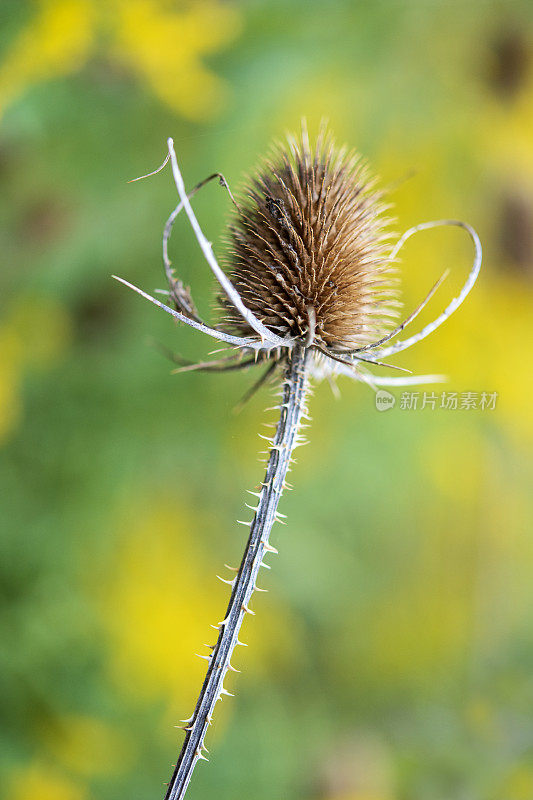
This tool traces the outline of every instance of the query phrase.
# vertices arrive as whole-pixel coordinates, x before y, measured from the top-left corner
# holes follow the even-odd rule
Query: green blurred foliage
[[[253,601],[257,616],[247,624],[235,699],[222,703],[210,734],[211,762],[198,768],[189,792],[192,798],[348,800],[527,800],[533,797],[533,690],[531,489],[532,383],[529,368],[533,257],[533,16],[529,2],[263,2],[217,2],[43,0],[39,3],[3,0],[0,33],[0,196],[1,220],[0,423],[2,498],[1,765],[5,800],[104,800],[161,796],[183,735],[171,726],[190,713],[204,667],[194,656],[223,610],[227,592],[214,578],[224,562],[237,563],[246,535],[233,521],[241,517],[244,491],[262,479],[257,433],[272,399],[265,389],[236,416],[232,410],[254,375],[173,375],[152,340],[198,358],[213,348],[205,338],[174,323],[109,278],[115,272],[149,289],[163,284],[159,253],[162,226],[177,197],[168,172],[134,185],[125,181],[156,167],[172,134],[188,185],[219,169],[236,186],[272,140],[307,116],[312,130],[325,115],[338,137],[361,150],[386,183],[399,182],[392,194],[399,231],[430,218],[463,217],[478,228],[486,251],[482,277],[464,307],[439,332],[396,362],[420,372],[446,372],[446,391],[499,392],[496,410],[395,410],[377,414],[370,389],[340,379],[340,402],[321,384],[312,399],[313,427],[293,475],[295,490],[282,501],[290,524],[273,535],[281,554],[263,582],[272,592]],[[453,274],[422,319],[430,319],[463,281],[472,252],[457,230],[422,233],[404,250],[402,280],[405,307],[412,308],[447,265]],[[214,285],[185,221],[178,221],[172,241],[172,258],[206,314],[212,314]],[[228,209],[228,197],[213,185],[194,201],[208,235],[218,247]]]

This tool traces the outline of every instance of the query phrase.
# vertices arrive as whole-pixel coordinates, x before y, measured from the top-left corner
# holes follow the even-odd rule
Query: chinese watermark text
[[[443,391],[439,393],[423,391],[403,391],[400,396],[398,404],[399,409],[403,411],[409,411],[428,409],[433,410],[437,409],[467,411],[477,410],[482,411],[491,411],[495,410],[498,398],[498,392],[476,391],[452,392]],[[376,408],[381,412],[395,407],[397,399],[395,395],[385,390],[379,390],[376,394]]]

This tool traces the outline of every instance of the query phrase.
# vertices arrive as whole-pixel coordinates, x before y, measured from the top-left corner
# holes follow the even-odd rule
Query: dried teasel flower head
[[[267,376],[279,365],[285,365],[294,351],[303,347],[311,352],[308,369],[316,379],[340,373],[375,387],[422,384],[442,380],[442,376],[379,376],[369,373],[366,364],[402,368],[378,360],[406,349],[431,334],[457,309],[472,289],[480,271],[482,252],[478,235],[468,223],[452,219],[425,222],[407,230],[391,248],[391,236],[384,197],[359,156],[337,147],[324,125],[312,149],[304,122],[299,139],[289,135],[286,144],[278,145],[245,187],[237,204],[223,175],[215,172],[187,193],[179,167],[172,139],[168,139],[168,155],[158,171],[170,160],[180,201],[169,217],[163,233],[163,258],[169,290],[160,290],[174,307],[167,306],[126,281],[118,279],[180,321],[238,350],[226,358],[196,364],[173,355],[181,370],[233,370],[269,362]],[[460,292],[434,320],[406,339],[395,338],[413,321],[429,301],[447,273],[438,280],[423,301],[392,330],[388,330],[398,311],[396,264],[399,251],[414,233],[441,226],[460,226],[470,235],[475,249],[474,263]],[[174,222],[183,209],[188,217],[206,261],[222,289],[218,302],[224,316],[216,327],[209,326],[199,316],[189,289],[176,277],[168,255],[168,244]],[[192,208],[190,199],[200,188],[215,178],[226,188],[236,209],[228,228],[225,272],[220,266]]]
[[[230,224],[225,265],[230,279],[248,308],[270,329],[282,336],[314,338],[315,343],[338,352],[348,351],[374,341],[384,334],[397,314],[397,281],[391,258],[389,219],[385,214],[388,208],[361,158],[357,154],[338,147],[323,125],[315,147],[311,148],[304,123],[300,138],[288,137],[287,142],[279,144],[242,191]],[[224,310],[223,326],[229,331],[246,336],[255,335],[253,331],[224,294],[219,299]]]

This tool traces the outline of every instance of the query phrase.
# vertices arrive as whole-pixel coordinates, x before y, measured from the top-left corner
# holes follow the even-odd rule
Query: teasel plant
[[[240,566],[224,581],[232,588],[224,618],[216,625],[217,639],[205,655],[207,670],[193,714],[182,723],[185,736],[164,800],[179,800],[184,797],[197,761],[206,758],[205,738],[218,700],[229,693],[223,683],[229,670],[238,671],[232,661],[245,615],[256,613],[250,608],[253,592],[266,590],[257,587],[258,574],[268,554],[277,552],[268,539],[275,521],[285,522],[278,508],[296,448],[305,442],[302,431],[309,419],[306,401],[312,380],[334,379],[340,374],[362,382],[373,389],[430,383],[442,379],[436,375],[374,375],[371,366],[389,367],[406,372],[402,367],[382,361],[420,342],[445,322],[470,293],[480,271],[482,252],[479,236],[468,223],[451,219],[426,222],[410,228],[394,242],[384,189],[380,189],[360,157],[344,147],[338,148],[324,123],[312,148],[304,121],[300,134],[276,145],[235,199],[223,175],[215,172],[187,193],[171,139],[167,139],[168,153],[162,166],[142,178],[156,174],[170,161],[179,201],[166,222],[163,234],[163,263],[169,288],[159,291],[168,297],[166,304],[120,277],[115,278],[179,321],[226,345],[223,357],[194,363],[173,355],[180,371],[234,371],[263,366],[264,370],[253,389],[277,376],[279,389],[278,418],[273,437],[266,437],[268,449],[265,477],[252,494],[252,520],[242,522],[250,531]],[[423,301],[399,323],[397,258],[405,242],[417,232],[442,226],[458,226],[468,233],[474,245],[473,265],[461,290],[438,317],[408,338],[398,338],[430,300],[448,273],[437,281]],[[176,275],[169,258],[168,245],[174,221],[184,209],[201,250],[219,286],[219,322],[212,327],[201,319],[189,290]],[[221,268],[191,206],[191,197],[210,180],[216,180],[227,190],[233,206],[226,237],[225,271]]]

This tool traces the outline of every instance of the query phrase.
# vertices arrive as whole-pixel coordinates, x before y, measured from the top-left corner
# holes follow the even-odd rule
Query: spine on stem
[[[255,589],[258,572],[267,553],[275,551],[269,543],[270,532],[277,517],[277,509],[291,461],[294,448],[299,444],[299,429],[302,416],[306,415],[305,403],[309,349],[296,344],[290,352],[283,386],[279,420],[271,444],[265,478],[257,495],[258,499],[250,529],[250,533],[239,570],[231,582],[232,590],[225,617],[218,626],[219,634],[211,654],[204,657],[210,662],[193,715],[185,724],[185,740],[165,796],[165,800],[180,800],[184,797],[195,766],[199,759],[205,759],[204,739],[216,704],[223,694],[230,694],[224,688],[223,683],[228,670],[235,670],[230,661],[235,648],[239,643],[238,637],[245,613],[252,613],[249,608],[250,599]]]

